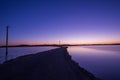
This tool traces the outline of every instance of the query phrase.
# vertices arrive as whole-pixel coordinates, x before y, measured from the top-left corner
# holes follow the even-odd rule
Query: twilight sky
[[[10,26],[9,27],[9,43],[10,45],[21,44],[45,44],[50,43],[48,44],[54,43],[58,43],[59,39],[62,43],[76,44],[79,43],[83,44],[84,42],[85,44],[92,43],[120,43],[120,1],[118,0],[0,0],[0,45],[4,45],[5,43],[5,38],[6,32],[5,34],[6,25]]]

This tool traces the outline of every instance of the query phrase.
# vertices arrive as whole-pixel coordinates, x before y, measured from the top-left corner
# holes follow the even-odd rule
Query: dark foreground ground
[[[84,69],[78,66],[78,64],[71,59],[71,57],[67,51],[66,47],[61,47],[63,48],[59,48],[47,51],[34,54],[26,55],[27,56],[22,56],[12,60],[6,62],[0,65],[0,80],[98,80],[96,77]]]

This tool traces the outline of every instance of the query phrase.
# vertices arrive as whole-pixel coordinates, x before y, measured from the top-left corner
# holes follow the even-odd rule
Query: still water
[[[101,78],[103,80],[120,80],[120,45],[110,45],[108,46],[77,46],[69,47],[68,49],[69,53],[72,57],[72,59],[79,63],[79,65],[92,73],[97,77]],[[39,52],[48,50],[56,48],[57,47],[12,47],[14,48],[9,48],[8,60],[9,59],[15,58],[22,55],[33,54]],[[0,63],[4,62],[5,54],[5,48],[0,48]]]

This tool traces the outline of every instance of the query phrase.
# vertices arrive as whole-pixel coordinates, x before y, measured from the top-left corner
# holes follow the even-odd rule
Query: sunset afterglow
[[[59,40],[62,44],[103,44],[120,43],[120,2],[115,0],[106,1],[102,0],[97,0],[90,1],[82,0],[78,1],[66,0],[51,0],[53,1],[45,0],[11,0],[1,0],[0,3],[0,8],[1,12],[0,17],[0,45],[5,45],[6,27],[7,24],[9,27],[9,45],[13,45],[28,44],[32,45],[43,44],[59,44]]]

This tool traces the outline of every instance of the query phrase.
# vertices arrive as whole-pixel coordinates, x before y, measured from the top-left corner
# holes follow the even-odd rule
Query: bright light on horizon
[[[7,23],[10,26],[9,31],[9,45],[18,45],[25,44],[29,45],[50,44],[59,44],[59,40],[61,44],[107,44],[120,43],[120,13],[119,15],[120,10],[120,6],[117,1],[103,1],[105,0],[99,1],[89,1],[89,3],[86,1],[72,1],[74,0],[68,1],[64,0],[56,1],[51,1],[31,0],[27,0],[19,1],[19,2],[15,0],[10,1],[6,0],[4,2],[4,0],[0,2],[1,7],[0,8],[1,12],[0,19],[1,23],[0,24],[0,45],[5,45],[6,28],[5,28]]]
[[[120,41],[105,41],[107,42],[101,41],[78,41],[80,40],[76,41],[62,41],[61,39],[60,44],[74,44],[72,45],[77,44],[118,44],[116,43],[120,44]],[[26,42],[9,42],[9,45],[24,45],[22,44],[27,45],[34,45],[47,44],[59,44],[59,41],[39,41],[41,42],[36,41],[30,42],[32,41],[28,41]],[[5,42],[1,42],[3,43],[0,43],[0,47],[1,46],[5,45]]]

